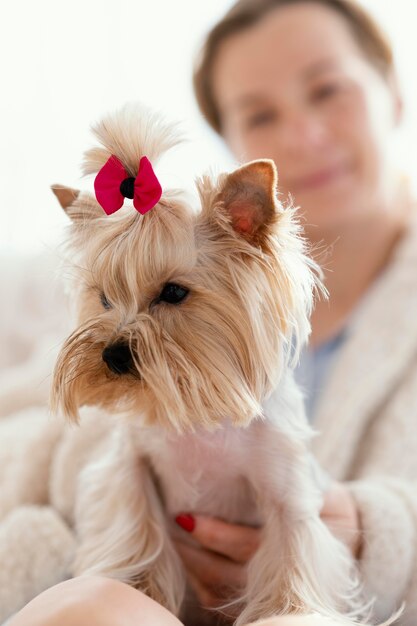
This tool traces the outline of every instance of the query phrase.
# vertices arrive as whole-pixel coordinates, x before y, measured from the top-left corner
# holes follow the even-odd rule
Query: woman
[[[402,107],[389,46],[370,17],[349,0],[240,0],[210,34],[195,73],[196,94],[203,114],[240,161],[270,157],[278,166],[282,198],[290,192],[302,209],[307,237],[320,252],[330,301],[318,301],[312,319],[311,345],[301,362],[311,421],[322,434],[315,439],[314,452],[320,464],[336,482],[326,491],[322,517],[350,547],[357,561],[367,595],[376,597],[374,617],[383,620],[405,600],[407,604],[401,625],[417,623],[417,560],[415,556],[417,505],[414,480],[417,475],[417,444],[415,420],[417,413],[417,324],[413,323],[417,309],[417,231],[413,223],[414,211],[406,189],[389,160],[389,139],[401,119]],[[119,582],[87,577],[64,582],[40,595],[11,620],[10,626],[84,624],[179,624],[178,620],[143,595]],[[224,591],[245,578],[245,564],[258,545],[259,531],[186,512],[176,520],[201,543],[201,550],[177,543],[191,581],[203,605],[214,607],[223,599]],[[268,626],[315,625],[318,618],[279,618],[267,621]]]
[[[303,212],[306,233],[314,248],[320,249],[329,301],[318,301],[313,314],[310,346],[297,373],[305,384],[310,418],[322,435],[314,441],[314,452],[320,464],[338,482],[328,491],[322,516],[332,525],[336,521],[357,560],[367,594],[376,596],[375,615],[382,620],[406,599],[407,607],[401,623],[410,624],[417,622],[417,572],[415,550],[417,524],[417,501],[415,486],[417,475],[417,323],[417,232],[415,210],[403,178],[390,161],[390,139],[401,119],[402,103],[397,84],[391,49],[376,25],[358,4],[345,0],[240,0],[210,33],[195,72],[194,83],[199,106],[208,123],[221,135],[240,162],[263,157],[272,158],[278,167],[280,191],[284,199],[290,193]],[[180,546],[180,551],[204,603],[214,605],[219,588],[230,586],[240,571],[236,564],[245,560],[232,546],[255,542],[253,529],[235,528],[196,516],[194,535],[199,531],[204,548],[215,547],[216,555]]]

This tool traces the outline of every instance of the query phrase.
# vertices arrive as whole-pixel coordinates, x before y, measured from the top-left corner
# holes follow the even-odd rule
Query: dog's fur
[[[81,476],[76,514],[79,545],[72,573],[103,574],[132,584],[184,619],[185,575],[171,538],[181,532],[172,520],[179,512],[192,511],[220,517],[228,521],[263,526],[262,544],[249,564],[247,586],[230,597],[240,606],[236,626],[276,614],[318,612],[350,624],[363,613],[354,564],[346,547],[336,540],[320,519],[321,494],[312,477],[307,445],[313,431],[306,423],[301,395],[293,380],[292,368],[307,337],[317,267],[308,257],[294,208],[284,208],[277,199],[277,174],[272,160],[254,161],[214,180],[204,175],[197,183],[202,209],[193,212],[179,190],[165,190],[159,203],[143,216],[127,206],[108,218],[91,194],[62,187],[53,188],[72,221],[69,241],[75,274],[74,291],[78,300],[79,326],[63,345],[54,373],[52,406],[76,421],[80,405],[99,404],[115,413],[114,438],[106,456],[86,469]],[[135,176],[140,157],[146,155],[153,164],[179,138],[169,124],[136,105],[130,105],[99,123],[93,130],[102,145],[86,152],[84,173],[95,174],[113,153],[123,162],[130,176]],[[106,346],[121,342],[129,346],[133,364],[128,374],[113,374],[101,357]],[[188,295],[176,305],[157,298],[167,282],[188,288]]]

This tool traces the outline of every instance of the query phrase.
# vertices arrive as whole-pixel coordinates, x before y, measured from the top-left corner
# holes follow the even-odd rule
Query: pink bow
[[[146,155],[140,159],[138,173],[136,178],[129,177],[123,165],[115,155],[111,156],[100,170],[95,178],[94,185],[95,193],[97,200],[103,208],[107,215],[114,213],[122,207],[126,197],[132,199],[135,209],[142,214],[144,214],[155,206],[159,200],[162,194],[162,188],[154,172],[151,164]]]

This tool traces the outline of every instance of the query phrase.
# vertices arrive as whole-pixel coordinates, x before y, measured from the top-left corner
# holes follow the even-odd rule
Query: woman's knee
[[[34,598],[27,604],[8,622],[8,626],[63,626],[73,626],[78,616],[88,612],[93,599],[101,594],[105,594],[108,587],[105,577],[91,576],[93,577],[78,577],[61,582],[47,589]],[[83,621],[79,621],[77,626],[83,626]]]
[[[181,626],[180,622],[171,613],[142,593],[119,581],[101,576],[81,576],[60,583],[43,592],[23,608],[10,622],[9,626],[112,626],[116,625],[121,626]]]
[[[92,576],[83,589],[83,597],[80,601],[86,603],[93,612],[97,610],[102,617],[104,626],[110,625],[127,626],[182,626],[181,622],[169,611],[145,594],[124,583],[117,580],[99,576]]]

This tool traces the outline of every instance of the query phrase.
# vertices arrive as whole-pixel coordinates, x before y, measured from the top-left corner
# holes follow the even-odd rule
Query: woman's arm
[[[373,610],[376,619],[381,621],[387,618],[405,602],[405,612],[401,619],[401,626],[414,626],[417,622],[417,568],[416,549],[417,527],[417,485],[414,481],[377,474],[346,484],[355,498],[363,527],[363,537],[361,555],[358,562],[360,575],[366,597],[376,599]]]

